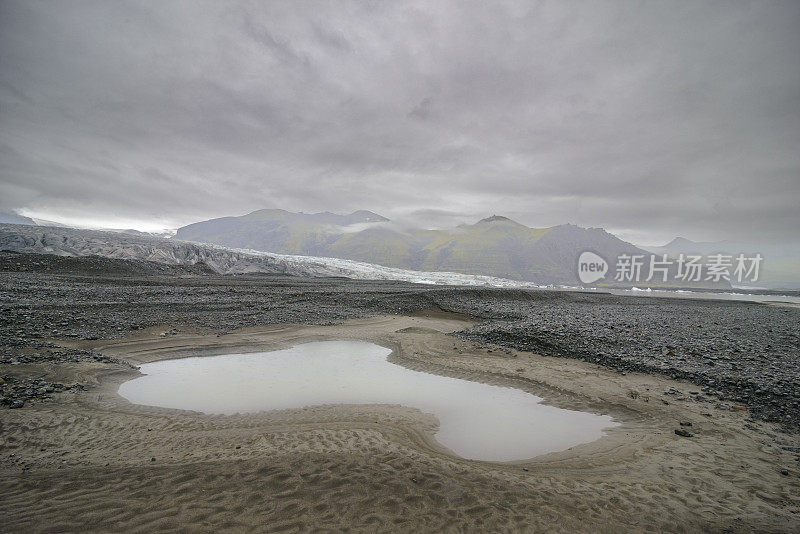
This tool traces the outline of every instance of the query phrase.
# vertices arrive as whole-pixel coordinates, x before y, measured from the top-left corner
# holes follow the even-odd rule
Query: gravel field
[[[278,323],[331,324],[352,318],[383,314],[405,314],[433,307],[469,314],[481,323],[454,336],[548,355],[582,359],[624,372],[660,373],[697,384],[695,389],[661,392],[666,403],[672,398],[719,397],[718,409],[747,410],[756,418],[778,422],[795,431],[800,425],[800,309],[732,301],[665,299],[570,292],[446,287],[382,281],[361,281],[333,278],[300,278],[271,275],[214,276],[201,266],[189,268],[137,261],[96,258],[73,258],[4,252],[0,254],[0,382],[3,407],[21,407],[29,400],[47,397],[48,388],[85,387],[79,384],[55,385],[14,375],[14,365],[42,360],[117,363],[103,355],[58,347],[58,339],[118,338],[140,329],[160,324],[168,329],[189,326],[224,332],[243,327]]]

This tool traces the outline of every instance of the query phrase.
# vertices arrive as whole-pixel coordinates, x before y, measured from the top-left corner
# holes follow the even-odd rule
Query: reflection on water
[[[142,365],[141,370],[145,375],[122,384],[118,393],[133,403],[199,411],[211,414],[229,414],[330,404],[399,404],[434,414],[441,424],[435,437],[438,442],[464,458],[494,461],[519,460],[593,441],[601,437],[604,429],[618,425],[610,417],[563,409],[541,404],[541,398],[514,388],[494,386],[410,370],[386,361],[390,349],[366,342],[350,341],[311,342],[280,351],[168,360]]]

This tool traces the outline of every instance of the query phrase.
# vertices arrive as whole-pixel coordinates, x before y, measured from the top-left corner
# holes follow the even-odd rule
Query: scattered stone
[[[674,431],[676,435],[689,438],[693,437],[692,433],[684,429],[677,429]]]
[[[687,427],[691,427],[692,425],[692,423],[688,421],[683,421],[679,423],[681,425],[679,426]]]
[[[800,429],[800,368],[796,365],[800,339],[797,328],[800,310],[754,304],[697,299],[644,299],[610,294],[489,288],[427,287],[408,283],[257,275],[235,275],[199,285],[196,277],[211,274],[207,268],[94,257],[77,258],[0,251],[0,270],[4,275],[4,297],[0,307],[0,363],[8,365],[0,373],[14,373],[31,363],[115,363],[91,350],[74,350],[56,346],[47,338],[115,339],[133,330],[151,329],[152,335],[175,333],[164,326],[175,322],[223,334],[244,327],[281,323],[324,324],[384,313],[411,313],[433,306],[482,319],[473,327],[450,335],[463,341],[502,353],[507,349],[578,359],[628,374],[653,373],[684,382],[693,402],[699,389],[710,401],[744,406],[753,417]],[[3,409],[20,399],[42,401],[39,389],[52,384],[26,383],[15,392],[6,391],[11,379],[3,375],[0,394]],[[101,283],[86,285],[85,275],[95,276],[104,272]],[[148,275],[146,291],[134,280]],[[114,306],[95,308],[94,302],[113,302]],[[123,284],[114,277],[125,276]]]

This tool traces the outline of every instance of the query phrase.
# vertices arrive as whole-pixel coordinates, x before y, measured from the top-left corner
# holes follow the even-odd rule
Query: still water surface
[[[434,439],[458,455],[466,458],[491,461],[509,461],[526,459],[545,453],[567,449],[602,437],[604,430],[618,425],[611,417],[558,408],[541,404],[542,399],[518,389],[484,384],[410,370],[387,361],[390,349],[370,343],[357,341],[328,341],[301,344],[286,350],[159,361],[141,366],[144,376],[122,383],[119,394],[133,403],[219,414],[245,413],[331,404],[398,404],[436,415],[441,425]]]

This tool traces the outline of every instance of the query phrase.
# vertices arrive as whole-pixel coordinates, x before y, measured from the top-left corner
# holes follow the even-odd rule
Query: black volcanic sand
[[[746,409],[756,418],[779,423],[790,429],[800,428],[800,308],[718,300],[666,299],[572,292],[446,287],[383,281],[361,281],[333,278],[315,279],[268,275],[215,276],[202,266],[180,267],[149,262],[89,257],[75,258],[3,252],[0,257],[0,364],[28,363],[41,359],[72,361],[79,358],[114,363],[103,355],[61,348],[45,339],[113,339],[153,325],[184,325],[224,332],[250,326],[285,323],[331,325],[347,319],[383,314],[406,314],[433,307],[468,314],[481,323],[454,336],[547,355],[581,359],[621,371],[659,373],[696,384],[695,390],[663,392],[667,401],[671,396],[719,398],[718,409]],[[26,397],[42,396],[37,385],[8,391],[15,378],[7,375],[1,403],[7,406]]]
[[[403,532],[798,532],[800,527],[797,334],[800,310],[751,303],[643,298],[597,294],[426,286],[407,283],[298,278],[271,275],[217,276],[201,265],[188,268],[137,261],[0,253],[0,532],[310,531]],[[137,376],[141,363],[179,357],[273,350],[322,339],[357,339],[391,347],[393,362],[416,370],[521,389],[542,396],[549,405],[613,416],[620,424],[596,441],[516,463],[487,463],[458,458],[435,443],[436,417],[407,406],[333,405],[225,416],[131,404],[117,394],[119,384]]]

